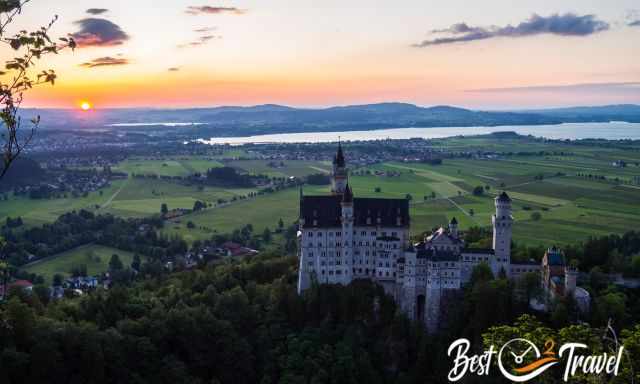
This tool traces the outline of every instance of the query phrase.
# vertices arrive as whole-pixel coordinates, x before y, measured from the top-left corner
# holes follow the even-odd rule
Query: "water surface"
[[[211,144],[226,144],[239,145],[249,143],[298,143],[307,142],[311,143],[334,142],[339,138],[344,141],[393,139],[426,138],[440,138],[464,135],[464,136],[485,134],[504,131],[513,131],[523,135],[530,135],[552,139],[585,139],[589,138],[606,139],[629,139],[640,140],[640,123],[611,122],[607,123],[568,123],[556,125],[516,126],[482,127],[445,127],[423,128],[395,128],[379,130],[360,131],[289,133],[251,136],[247,137],[216,137],[208,139],[200,139],[201,142]]]

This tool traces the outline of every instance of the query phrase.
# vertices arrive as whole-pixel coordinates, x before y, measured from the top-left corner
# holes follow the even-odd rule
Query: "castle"
[[[298,294],[315,284],[347,284],[356,279],[370,279],[383,286],[386,292],[394,297],[399,306],[409,317],[423,322],[429,331],[437,331],[442,313],[446,311],[447,298],[456,294],[464,284],[469,282],[474,267],[483,262],[489,265],[494,275],[505,274],[508,278],[515,279],[527,272],[542,272],[541,264],[511,264],[511,242],[513,219],[511,212],[511,199],[504,191],[495,198],[496,213],[492,216],[493,234],[492,249],[469,248],[459,235],[457,219],[453,218],[447,228],[442,227],[415,244],[411,244],[410,229],[409,200],[404,199],[362,198],[355,197],[348,183],[348,173],[342,148],[340,144],[333,161],[332,184],[332,194],[320,196],[300,196],[299,241],[299,265]]]

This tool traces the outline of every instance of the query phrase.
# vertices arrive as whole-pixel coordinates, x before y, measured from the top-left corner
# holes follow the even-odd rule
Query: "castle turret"
[[[332,185],[332,194],[340,194],[344,193],[348,180],[348,173],[344,156],[342,148],[339,142],[337,153],[334,158],[333,162]]]
[[[342,238],[343,244],[341,262],[344,268],[344,272],[342,275],[343,283],[346,284],[350,283],[352,279],[353,257],[353,229],[354,219],[353,194],[351,188],[346,183],[342,197],[341,206]]]
[[[498,271],[502,266],[505,271],[509,272],[512,230],[513,219],[511,209],[511,200],[505,191],[503,192],[495,198],[496,213],[492,216],[493,232],[493,248],[495,252],[496,265]]]
[[[452,237],[453,236],[454,238],[458,238],[458,222],[456,218],[454,217],[453,217],[449,224],[449,231]]]
[[[311,286],[311,281],[312,277],[308,270],[308,265],[309,259],[306,255],[302,250],[303,245],[303,235],[305,223],[305,219],[302,215],[302,211],[304,196],[302,187],[300,187],[299,195],[300,201],[300,206],[299,229],[297,233],[298,252],[299,262],[299,267],[298,284],[297,288],[298,294],[300,294]]]
[[[574,266],[567,265],[565,268],[565,285],[564,290],[565,296],[572,296],[576,289],[578,271]]]

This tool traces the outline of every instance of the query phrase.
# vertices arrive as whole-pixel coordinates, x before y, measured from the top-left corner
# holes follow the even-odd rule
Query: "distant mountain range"
[[[171,109],[107,109],[85,112],[61,109],[26,109],[21,112],[24,117],[42,116],[42,129],[66,129],[70,130],[85,129],[179,129],[186,134],[208,136],[240,136],[277,133],[365,130],[412,127],[448,127],[558,124],[572,122],[600,122],[619,121],[640,123],[640,105],[618,105],[511,111],[479,111],[447,106],[422,107],[404,103],[379,103],[373,104],[333,107],[319,109],[299,108],[270,104],[247,107],[231,106],[209,108]],[[178,123],[182,126],[169,126],[164,123]],[[125,126],[121,124],[135,124],[135,126]]]

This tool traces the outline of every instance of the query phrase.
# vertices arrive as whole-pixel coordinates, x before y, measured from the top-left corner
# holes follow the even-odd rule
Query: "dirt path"
[[[103,209],[110,205],[112,202],[117,196],[124,188],[128,183],[130,179],[126,179],[120,188],[111,196],[110,196],[108,200],[100,206],[100,209]]]
[[[474,222],[478,223],[474,216],[473,216],[467,211],[459,205],[452,200],[451,198],[447,198],[447,200],[457,208],[465,215],[472,219]]]
[[[310,168],[321,172],[327,174],[328,174],[331,172],[328,170],[317,167],[313,166],[310,166]]]

